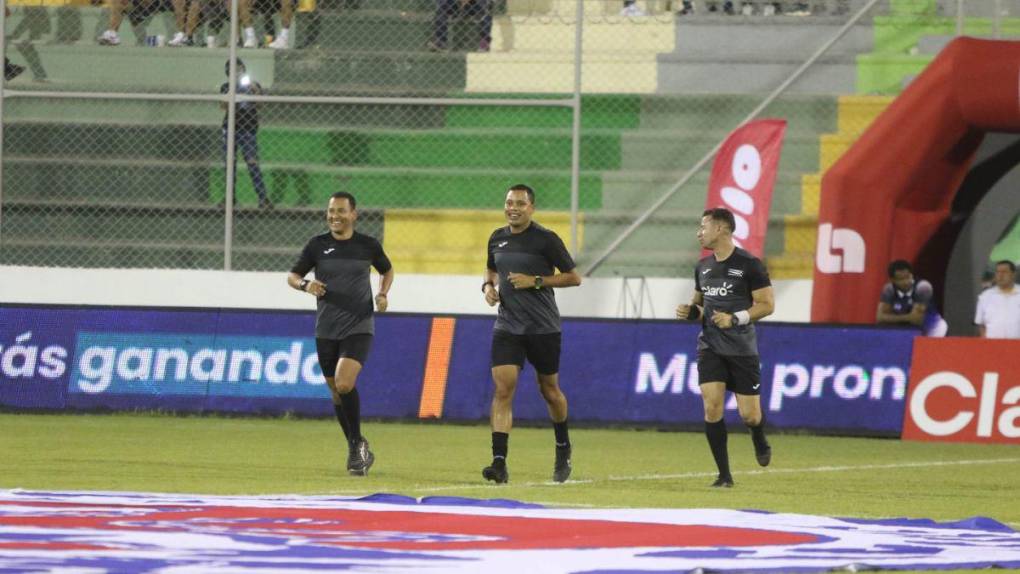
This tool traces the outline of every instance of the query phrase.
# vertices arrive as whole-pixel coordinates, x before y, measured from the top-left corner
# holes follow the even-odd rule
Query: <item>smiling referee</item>
[[[557,234],[531,220],[535,207],[535,191],[527,185],[519,184],[508,188],[503,211],[509,224],[494,231],[489,239],[487,263],[482,290],[486,301],[491,307],[499,303],[498,316],[494,326],[491,350],[491,372],[495,387],[491,407],[492,448],[493,460],[491,465],[483,469],[483,478],[498,483],[506,483],[509,478],[506,462],[512,419],[512,403],[520,372],[526,360],[534,366],[540,390],[553,423],[556,445],[553,481],[565,482],[571,473],[571,450],[567,422],[567,400],[560,388],[558,378],[561,344],[561,323],[553,289],[580,285],[582,279],[575,269],[575,263]]]

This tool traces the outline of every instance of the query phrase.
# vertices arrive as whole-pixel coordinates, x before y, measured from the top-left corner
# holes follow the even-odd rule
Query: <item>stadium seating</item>
[[[913,77],[923,69],[945,45],[956,29],[955,19],[947,16],[935,17],[929,12],[919,9],[917,3],[893,2],[891,14],[873,18],[874,49],[857,57],[857,95],[844,95],[839,98],[837,132],[823,134],[819,141],[819,172],[804,174],[802,182],[802,212],[786,216],[784,223],[786,249],[781,256],[770,258],[769,265],[773,276],[780,278],[810,277],[814,264],[814,248],[816,239],[818,207],[822,176],[843,154]],[[964,22],[964,32],[977,35],[991,35],[994,26],[990,14],[984,13],[990,6],[975,3],[968,6],[968,16]],[[1020,20],[1007,18],[1001,20],[999,34],[1005,37],[1020,36]],[[1020,227],[1015,227],[1011,235],[1004,238],[1003,245],[1014,243],[1020,235]]]
[[[499,190],[514,182],[527,181],[540,190],[542,217],[561,224],[570,205],[571,110],[564,108],[474,106],[262,104],[261,163],[276,211],[256,212],[254,192],[242,161],[237,174],[236,264],[251,269],[277,269],[320,224],[321,203],[341,187],[355,192],[375,223],[367,224],[395,251],[398,265],[424,272],[477,273],[475,235],[499,214]],[[841,18],[778,19],[765,23],[719,16],[622,18],[604,1],[589,9],[583,106],[580,192],[582,264],[593,257],[761,101],[763,90],[794,69],[806,46],[821,42],[843,23]],[[77,234],[53,220],[62,209],[104,227],[106,212],[117,212],[122,229],[144,229],[159,220],[169,246],[148,245],[152,251],[184,252],[201,267],[222,267],[224,175],[220,138],[221,112],[215,102],[86,101],[15,98],[7,103],[5,121],[5,263],[30,263],[40,241],[74,241],[83,261],[144,261],[144,247],[127,245],[139,237],[124,236],[116,258],[108,241]],[[319,8],[322,30],[313,50],[241,50],[250,73],[274,95],[352,95],[526,98],[570,91],[551,61],[571,67],[572,19],[543,17],[565,13],[565,0],[510,2],[496,20],[492,53],[427,52],[432,3],[424,0],[380,0],[358,10]],[[884,101],[831,95],[878,75],[862,70],[899,40],[889,32],[906,16],[894,14],[854,29],[804,81],[762,114],[790,121],[771,216],[768,253],[777,277],[805,276],[810,270],[820,176],[859,131],[846,127],[874,114]],[[37,26],[34,44],[52,80],[47,90],[166,90],[168,74],[176,91],[213,94],[222,80],[226,49],[160,50],[137,45],[126,23],[120,48],[99,47],[92,41],[107,17],[99,7],[32,6],[52,13],[49,31]],[[629,240],[600,272],[621,275],[682,275],[699,253],[691,238],[702,206],[708,172],[702,172]],[[423,224],[470,230],[429,263],[412,250],[400,255]],[[313,16],[301,12],[295,29],[298,45]],[[453,35],[463,47],[469,34],[462,21]],[[148,26],[151,31],[171,25],[163,14]],[[26,16],[26,5],[15,5],[14,27]],[[76,11],[78,33],[65,14],[69,8]],[[600,62],[625,61],[627,66],[598,68]],[[930,38],[932,29],[922,27],[916,38]],[[873,53],[855,58],[873,42]],[[37,238],[32,229],[51,231]]]

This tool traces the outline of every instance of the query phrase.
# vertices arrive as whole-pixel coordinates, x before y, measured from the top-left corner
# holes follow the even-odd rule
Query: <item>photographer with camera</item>
[[[259,124],[257,102],[247,101],[240,101],[236,103],[235,126],[235,190],[230,190],[233,194],[236,189],[236,150],[239,149],[247,165],[254,188],[258,196],[258,206],[267,210],[273,206],[268,197],[258,161],[258,152],[257,135]],[[240,95],[259,95],[263,92],[261,86],[250,78],[242,60],[238,58],[236,64],[238,79],[236,93]],[[228,113],[225,113],[222,128],[222,147],[226,159],[228,127]],[[220,94],[227,94],[229,90],[229,82],[224,82],[220,89]],[[228,59],[225,68],[226,75],[230,75],[230,63]],[[228,106],[227,102],[221,102],[221,107],[226,112]]]

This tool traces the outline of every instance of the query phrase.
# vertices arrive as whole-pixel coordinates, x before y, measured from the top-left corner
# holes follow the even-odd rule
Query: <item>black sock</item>
[[[765,420],[763,415],[758,425],[755,426],[747,425],[751,433],[753,443],[756,449],[757,450],[761,450],[768,446],[768,442],[765,436],[764,430]]]
[[[504,464],[508,453],[508,444],[509,434],[501,432],[492,432],[492,451],[494,464]]]
[[[567,419],[561,422],[554,422],[553,424],[556,446],[559,448],[565,448],[570,446],[568,426]]]
[[[717,465],[720,476],[727,477],[731,476],[728,460],[727,443],[728,436],[725,421],[721,419],[715,423],[705,422],[705,433],[709,443],[711,451]]]
[[[348,438],[349,442],[354,442],[362,439],[360,424],[360,400],[357,388],[353,388],[349,393],[340,396],[342,408],[349,427]]]
[[[349,425],[346,418],[344,411],[341,405],[334,404],[333,406],[337,421],[338,421],[343,431],[346,440],[350,441],[350,434]]]

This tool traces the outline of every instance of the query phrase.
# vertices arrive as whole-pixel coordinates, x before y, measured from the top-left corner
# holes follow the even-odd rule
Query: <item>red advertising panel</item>
[[[711,174],[705,208],[727,207],[735,216],[736,228],[733,234],[734,243],[758,257],[763,257],[770,208],[786,126],[786,120],[768,119],[747,123],[733,131],[717,153]]]
[[[902,437],[906,439],[928,441],[998,443],[1020,444],[1020,360],[1020,340],[1005,340],[966,338],[916,338],[914,344],[909,388]]]

